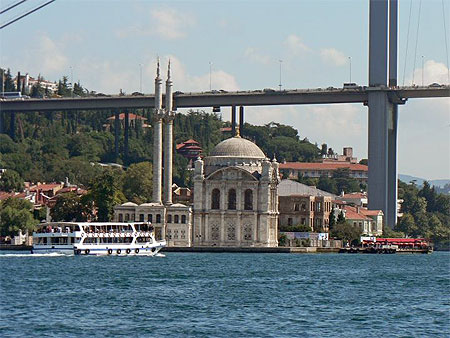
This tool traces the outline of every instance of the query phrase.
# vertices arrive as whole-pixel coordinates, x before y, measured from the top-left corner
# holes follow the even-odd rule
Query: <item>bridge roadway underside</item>
[[[313,90],[296,90],[269,92],[250,92],[208,93],[197,93],[181,94],[174,96],[174,108],[196,108],[209,107],[242,106],[288,105],[311,104],[356,103],[367,103],[369,93],[376,91],[386,92],[393,103],[401,103],[410,98],[443,97],[450,97],[450,86],[436,88],[402,88],[398,89],[376,88],[353,89]],[[19,100],[8,100],[0,101],[0,112],[18,112],[22,113],[31,112],[81,110],[100,110],[150,108],[154,106],[154,95],[146,96],[118,96],[74,98],[31,99]]]

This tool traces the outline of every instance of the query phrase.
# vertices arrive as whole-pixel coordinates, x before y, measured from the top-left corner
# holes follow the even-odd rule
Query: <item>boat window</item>
[[[179,215],[175,215],[174,218],[174,223],[179,223]]]

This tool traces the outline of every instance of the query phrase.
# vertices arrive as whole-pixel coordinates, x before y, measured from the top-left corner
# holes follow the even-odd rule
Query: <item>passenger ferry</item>
[[[50,222],[40,224],[37,231],[33,233],[33,242],[32,253],[56,253],[82,255],[118,255],[123,256],[130,255],[155,256],[166,244],[165,240],[156,240],[154,234],[154,229],[152,225],[148,223],[128,223],[72,222]]]

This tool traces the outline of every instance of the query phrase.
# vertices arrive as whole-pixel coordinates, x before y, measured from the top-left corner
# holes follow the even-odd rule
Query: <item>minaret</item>
[[[173,101],[172,84],[170,68],[170,59],[169,61],[168,68],[166,85],[165,104],[165,113],[164,118],[165,124],[164,147],[164,204],[168,205],[172,204],[172,180],[173,158],[173,122],[174,118],[173,105]]]
[[[153,148],[153,202],[161,204],[162,174],[162,122],[163,112],[161,108],[162,106],[162,81],[160,77],[160,66],[159,59],[158,57],[157,66],[157,75],[155,79],[155,103],[153,121],[154,135]]]

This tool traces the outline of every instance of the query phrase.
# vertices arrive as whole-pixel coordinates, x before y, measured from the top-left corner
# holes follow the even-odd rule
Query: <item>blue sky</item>
[[[141,68],[143,92],[152,94],[156,55],[160,56],[165,67],[170,57],[173,63],[174,88],[184,92],[209,90],[210,61],[212,89],[249,90],[267,88],[278,88],[281,62],[282,88],[312,88],[333,86],[339,87],[350,78],[349,56],[351,60],[352,81],[367,85],[368,69],[368,0],[226,1],[68,1],[58,0],[48,6],[0,31],[0,65],[33,76],[40,74],[52,81],[66,75],[80,81],[87,89],[107,93],[118,93],[120,88],[129,93],[139,90]],[[399,0],[399,82],[422,84],[422,72],[425,85],[435,82],[448,84],[448,75],[443,14],[450,39],[450,0],[444,0],[444,13],[441,0]],[[450,178],[450,99],[416,99],[400,107],[399,146],[399,172],[431,179]],[[250,107],[246,109],[246,120],[256,125],[274,121],[291,125],[298,129],[301,136],[319,144],[324,142],[340,153],[343,146],[352,146],[358,158],[367,157],[367,108],[360,105],[336,105],[272,107]],[[30,0],[0,17],[2,23],[45,1]],[[17,1],[2,0],[1,9]],[[223,109],[223,119],[229,119],[229,110]],[[416,40],[419,21],[419,34]]]

